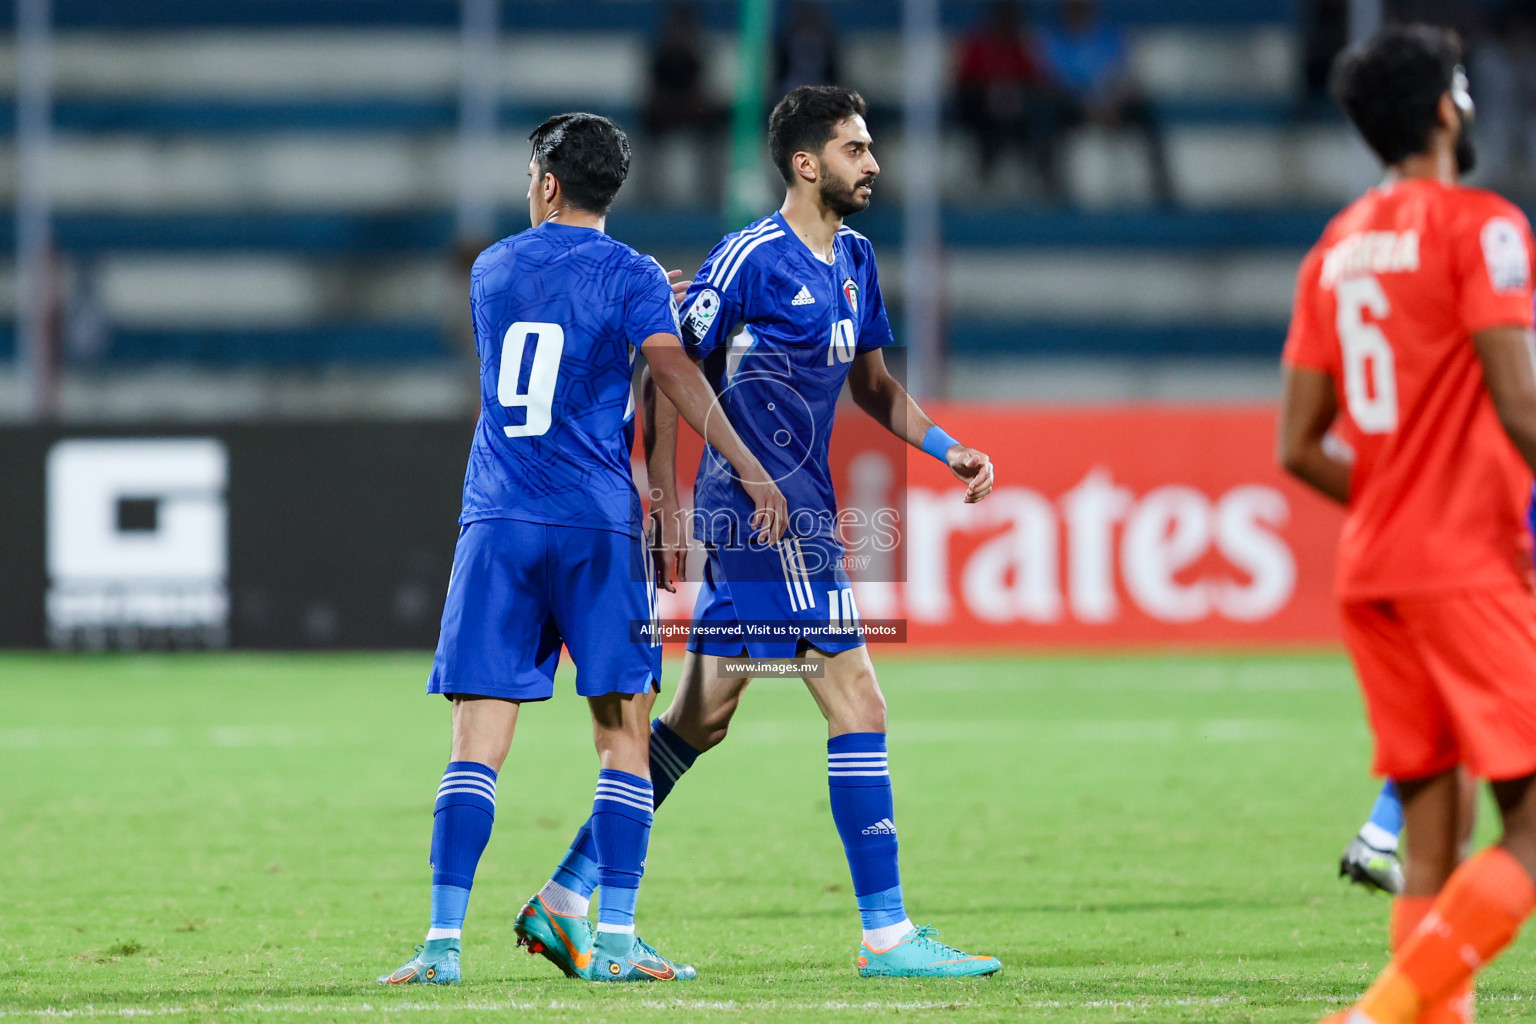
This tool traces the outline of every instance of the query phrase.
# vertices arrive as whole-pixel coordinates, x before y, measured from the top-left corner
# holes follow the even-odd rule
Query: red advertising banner
[[[906,620],[908,645],[970,648],[1326,644],[1338,639],[1332,587],[1334,552],[1342,516],[1338,509],[1285,476],[1273,461],[1275,414],[1270,406],[1189,407],[1141,406],[1050,408],[968,404],[935,406],[928,410],[953,436],[990,454],[996,468],[996,490],[978,505],[963,504],[964,487],[939,462],[901,444],[852,406],[840,410],[831,459],[861,618]],[[696,586],[683,586],[677,595],[662,595],[660,618],[688,617]],[[698,459],[699,441],[685,426],[679,470],[690,478]],[[690,577],[697,578],[704,553],[690,557]]]

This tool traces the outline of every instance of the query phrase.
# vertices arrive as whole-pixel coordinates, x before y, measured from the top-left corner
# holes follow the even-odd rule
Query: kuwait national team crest
[[[859,290],[857,285],[851,277],[844,280],[842,285],[842,289],[852,312],[858,313],[858,302]]]

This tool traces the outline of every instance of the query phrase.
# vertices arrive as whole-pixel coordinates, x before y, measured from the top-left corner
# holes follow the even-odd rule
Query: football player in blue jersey
[[[887,369],[882,350],[893,341],[870,243],[842,221],[868,207],[878,175],[862,98],[851,90],[825,86],[796,88],[777,105],[770,118],[770,154],[787,187],[781,210],[722,240],[709,255],[687,294],[680,328],[686,345],[702,363],[723,410],[781,486],[789,503],[790,529],[778,544],[753,543],[746,522],[754,507],[725,454],[707,444],[694,486],[694,525],[709,550],[679,690],[664,715],[651,725],[650,750],[657,805],[701,753],[721,742],[749,680],[721,669],[725,658],[805,657],[821,673],[804,679],[828,723],[828,776],[832,814],[844,845],[864,932],[856,958],[862,976],[945,977],[991,974],[1002,967],[996,957],[968,955],[937,940],[933,928],[913,926],[904,907],[886,742],[886,706],[862,638],[841,542],[827,453],[835,406],[845,382],[858,405],[895,435],[943,462],[966,487],[966,502],[983,500],[993,486],[989,457],[949,436],[924,413]],[[599,880],[594,829],[586,825],[550,881],[522,910],[516,929],[523,939],[568,972],[589,941],[588,900]],[[668,529],[659,572],[667,588],[684,550],[668,437],[675,437],[676,409],[661,394],[655,397],[658,445],[648,465]],[[774,632],[765,636],[743,626],[766,626]]]
[[[452,699],[452,755],[437,792],[431,847],[432,884],[429,932],[417,955],[379,982],[451,984],[460,980],[460,939],[474,874],[492,828],[498,772],[507,756],[522,702],[549,700],[562,643],[577,665],[576,691],[589,700],[601,768],[589,824],[602,902],[596,940],[570,972],[593,981],[664,981],[695,977],[694,968],[669,961],[635,935],[634,914],[653,810],[646,723],[660,680],[660,647],[643,627],[654,619],[654,584],[629,457],[633,413],[632,368],[637,349],[645,354],[654,382],[743,477],[753,534],[771,542],[782,535],[786,510],[780,489],[714,406],[713,391],[679,340],[673,287],[658,263],[604,234],[605,216],[628,171],[629,141],[612,121],[589,114],[564,114],[548,120],[531,135],[530,229],[489,247],[476,261],[471,275],[471,306],[481,363],[482,405],[466,472],[461,527],[428,691]]]

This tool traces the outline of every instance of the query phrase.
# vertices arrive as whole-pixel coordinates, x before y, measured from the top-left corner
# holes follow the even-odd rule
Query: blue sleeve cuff
[[[923,451],[947,465],[947,452],[950,447],[960,443],[938,426],[934,425],[925,433],[921,447]]]

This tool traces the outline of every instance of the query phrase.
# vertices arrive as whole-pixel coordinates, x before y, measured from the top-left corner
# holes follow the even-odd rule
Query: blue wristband
[[[948,434],[940,427],[936,425],[929,428],[925,434],[921,446],[923,451],[947,465],[947,452],[950,447],[960,443]]]

